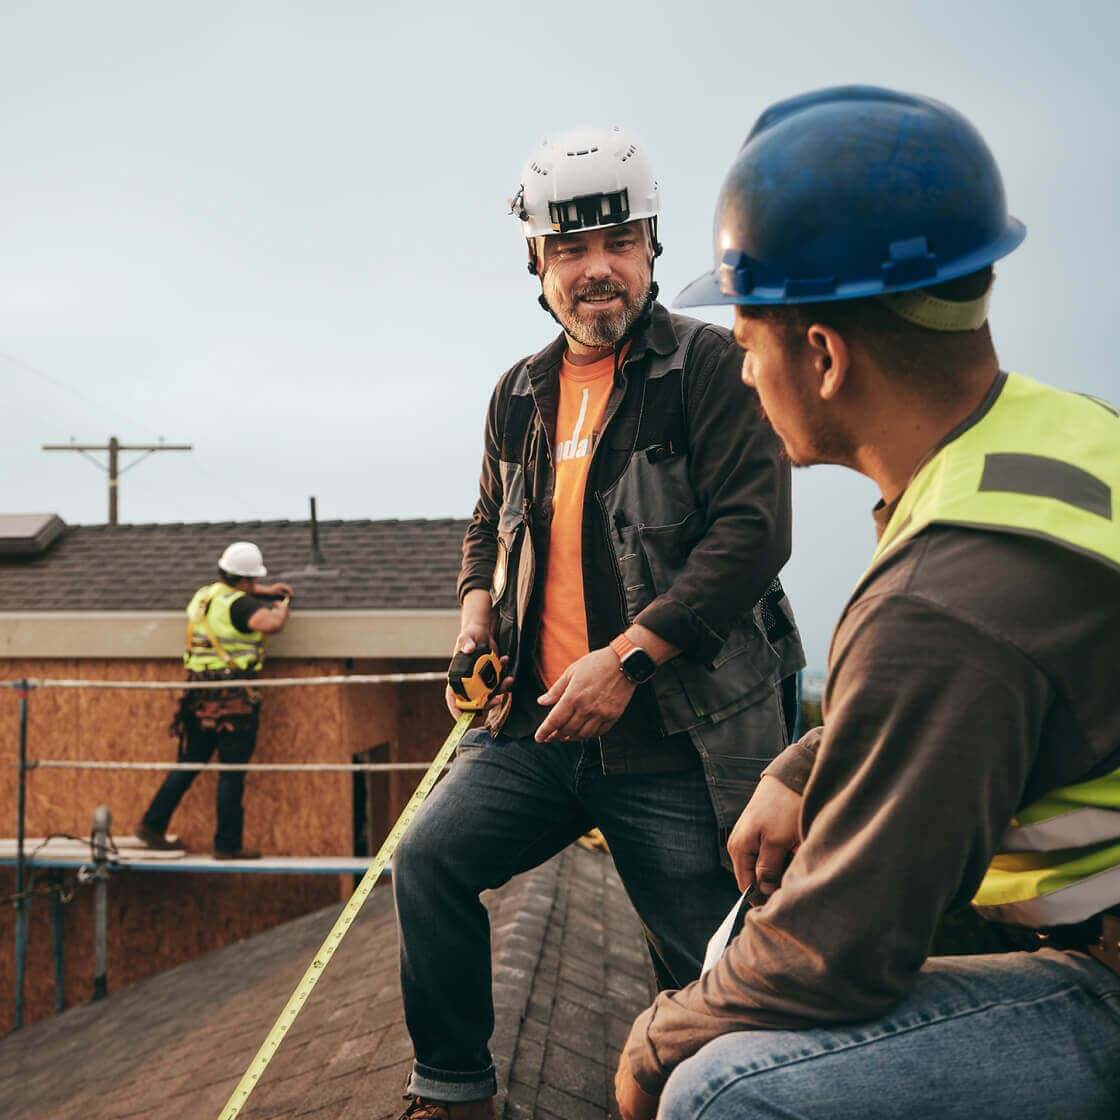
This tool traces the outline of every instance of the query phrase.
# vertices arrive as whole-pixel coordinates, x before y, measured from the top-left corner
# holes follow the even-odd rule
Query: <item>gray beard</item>
[[[548,293],[546,284],[546,300],[567,334],[582,345],[594,348],[613,347],[624,337],[641,314],[649,295],[651,285],[647,285],[640,295],[627,299],[621,311],[594,313],[588,320],[577,314],[578,300],[574,306],[564,303],[553,293]]]

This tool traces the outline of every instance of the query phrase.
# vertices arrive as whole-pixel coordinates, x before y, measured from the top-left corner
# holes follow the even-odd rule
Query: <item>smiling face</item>
[[[641,312],[649,295],[652,257],[647,223],[643,220],[608,228],[542,238],[543,246],[541,261],[543,293],[550,307],[570,337],[586,347],[606,348],[614,345],[622,338]]]

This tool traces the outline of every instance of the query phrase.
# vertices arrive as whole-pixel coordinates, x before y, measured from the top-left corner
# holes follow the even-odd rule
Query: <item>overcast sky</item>
[[[1027,243],[999,268],[992,325],[1005,367],[1110,397],[1119,396],[1105,340],[1117,293],[1117,67],[1120,9],[1115,3],[702,3],[229,3],[7,3],[0,6],[0,384],[4,388],[0,511],[56,511],[72,524],[105,519],[105,480],[77,455],[40,453],[44,440],[193,441],[194,453],[155,455],[122,480],[121,518],[130,522],[304,517],[309,493],[325,518],[467,516],[475,498],[484,406],[497,375],[551,336],[507,205],[527,153],[546,133],[585,123],[619,123],[645,140],[663,188],[661,290],[671,296],[709,264],[711,212],[722,177],[756,116],[770,102],[807,89],[848,82],[878,83],[938,97],[961,109],[984,133],[1002,167],[1012,212],[1028,224]],[[797,472],[794,557],[785,573],[814,668],[823,668],[830,627],[872,549],[870,483],[832,467]]]

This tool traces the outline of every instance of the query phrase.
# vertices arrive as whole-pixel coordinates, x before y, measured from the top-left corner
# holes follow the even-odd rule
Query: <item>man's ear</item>
[[[808,352],[818,386],[818,392],[822,400],[834,400],[846,383],[851,363],[850,350],[844,337],[832,327],[824,324],[815,323],[808,328],[807,335]]]

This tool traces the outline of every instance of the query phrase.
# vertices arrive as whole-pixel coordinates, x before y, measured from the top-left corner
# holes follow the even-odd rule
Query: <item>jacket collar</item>
[[[566,336],[562,332],[547,346],[526,360],[526,373],[535,404],[544,426],[549,447],[555,443],[555,422],[558,397],[558,373],[566,347]],[[632,330],[630,350],[627,361],[631,363],[641,359],[649,351],[663,357],[674,353],[680,344],[670,313],[659,302],[653,301],[649,311]]]

